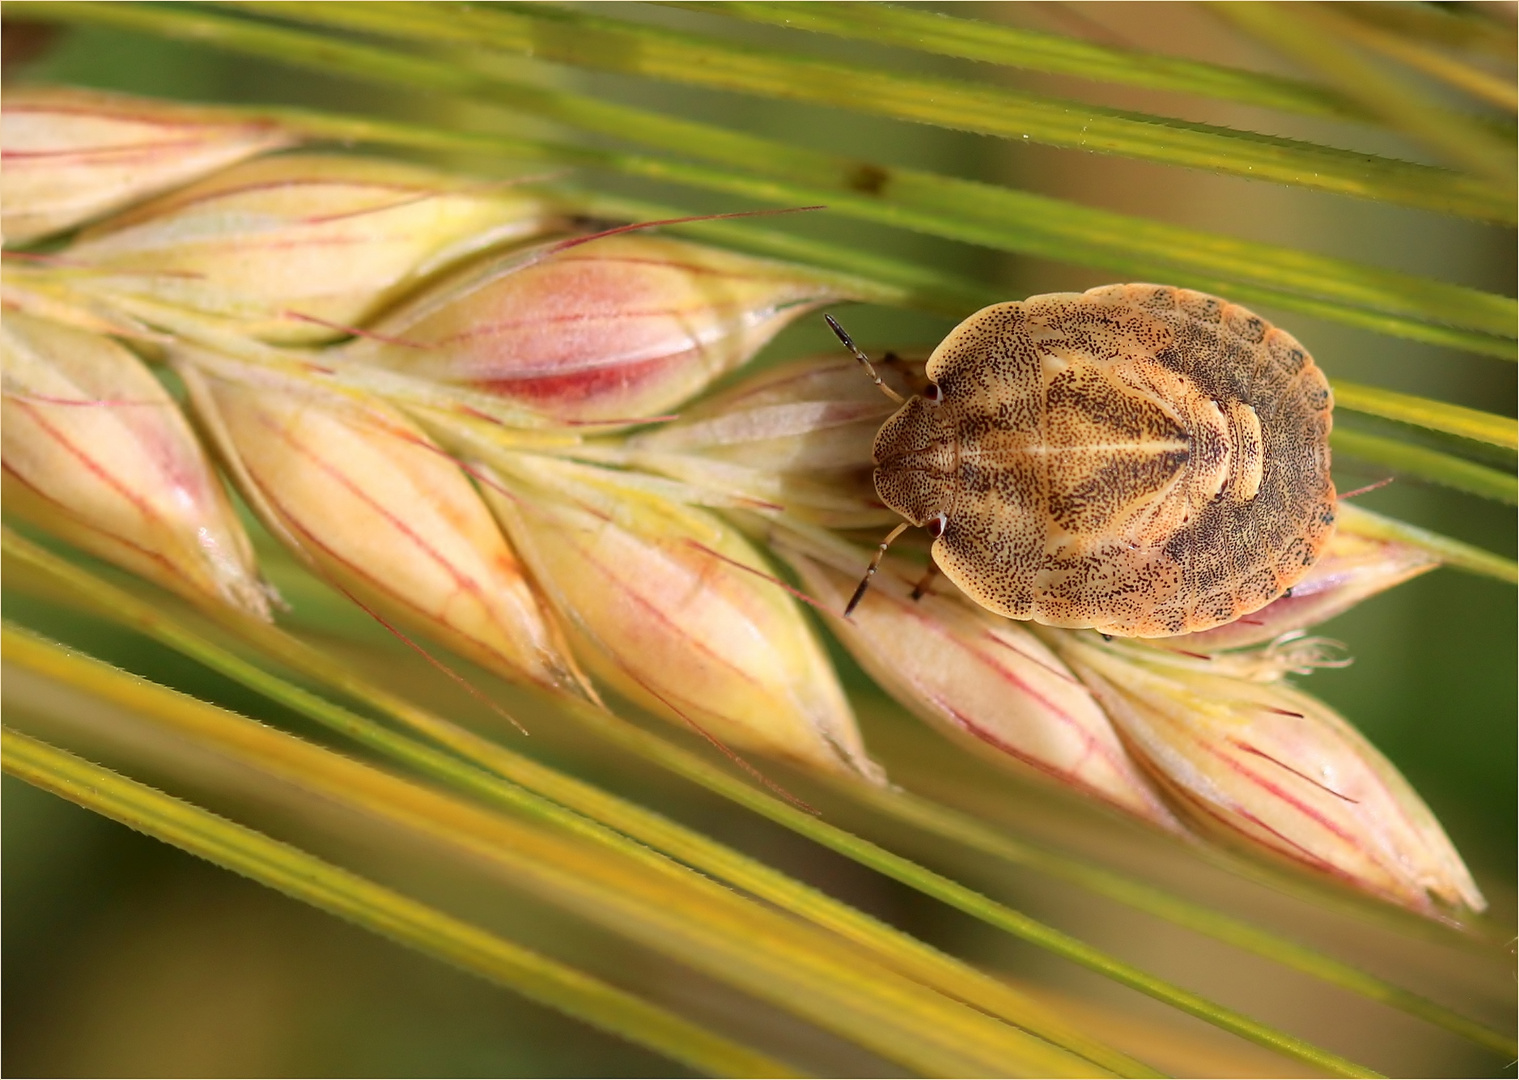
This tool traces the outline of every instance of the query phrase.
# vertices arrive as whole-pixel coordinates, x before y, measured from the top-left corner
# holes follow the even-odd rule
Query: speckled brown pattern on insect
[[[1130,636],[1163,636],[1211,628],[1261,608],[1302,578],[1330,536],[1336,498],[1329,473],[1330,392],[1322,374],[1295,339],[1239,306],[1189,290],[1149,285],[1111,285],[1076,294],[1051,294],[985,308],[956,328],[932,355],[926,372],[942,393],[942,404],[913,398],[881,428],[875,444],[876,488],[884,502],[918,526],[945,514],[933,557],[951,580],[982,605],[1011,617]]]

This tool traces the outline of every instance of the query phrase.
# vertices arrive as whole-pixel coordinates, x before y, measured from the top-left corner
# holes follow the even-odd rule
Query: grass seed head
[[[237,364],[185,346],[172,351],[206,426],[217,436],[231,471],[266,524],[322,577],[387,621],[419,631],[505,677],[562,690],[577,689],[578,681],[557,629],[481,499],[458,465],[401,413],[378,399],[336,393],[310,380]]]
[[[261,618],[269,618],[267,598],[259,583],[250,545],[206,456],[175,402],[136,356],[111,339],[16,312],[7,312],[0,333],[0,360],[3,364],[3,456],[5,509],[90,552],[201,603],[226,603]]]
[[[231,118],[214,110],[192,108],[161,101],[75,89],[8,86],[0,112],[0,143],[3,147],[3,169],[0,173],[0,227],[7,245],[26,243],[76,226],[249,157],[294,143],[294,138],[274,125]]]
[[[1429,809],[1397,770],[1358,732],[1325,705],[1280,683],[1269,684],[1211,674],[1205,661],[1186,660],[1146,646],[1095,643],[1089,635],[1064,634],[1058,650],[1095,693],[1132,750],[1170,797],[1179,814],[1203,834],[1290,862],[1427,915],[1443,908],[1481,911],[1486,905],[1460,858]]]
[[[789,363],[763,372],[681,414],[679,419],[631,437],[627,443],[636,464],[714,489],[770,503],[803,520],[835,528],[872,527],[889,524],[896,516],[883,506],[872,485],[870,448],[877,428],[896,408],[864,377],[854,359],[831,357]],[[910,393],[922,371],[922,361],[882,364],[882,379],[903,394]]]
[[[708,513],[624,484],[607,471],[544,459],[523,459],[509,496],[486,489],[513,538],[576,634],[588,667],[632,701],[679,724],[691,726],[738,752],[752,751],[832,772],[879,778],[879,769],[867,758],[850,707],[824,650],[793,600],[771,580],[761,555],[727,523]]]
[[[487,251],[567,227],[549,201],[509,185],[483,185],[397,161],[303,153],[261,156],[295,141],[277,128],[206,111],[83,91],[11,90],[4,100],[0,222],[11,245],[89,224],[62,253],[6,261],[3,454],[7,509],[178,592],[269,616],[246,537],[176,404],[116,335],[164,346],[232,474],[266,524],[323,578],[390,625],[421,632],[511,679],[596,698],[569,651],[626,697],[729,748],[879,782],[834,669],[799,607],[737,527],[769,515],[775,544],[825,610],[841,612],[859,571],[846,542],[819,529],[877,526],[894,518],[871,485],[871,438],[894,408],[847,357],[802,361],[757,375],[656,428],[591,440],[584,424],[613,429],[660,417],[753,357],[790,320],[842,295],[805,270],[636,230],[573,238],[478,258]],[[1190,828],[1305,867],[1421,912],[1485,906],[1460,859],[1427,808],[1387,761],[1331,710],[1283,685],[1283,674],[1332,662],[1302,630],[1434,565],[1422,551],[1360,533],[1347,521],[1293,593],[1225,627],[1143,645],[1006,621],[949,590],[914,598],[913,574],[890,558],[852,619],[832,619],[845,646],[905,706],[1014,768],[1034,771],[1165,828]],[[922,361],[881,362],[884,384],[906,398],[928,389]],[[357,339],[319,353],[279,352],[253,343],[326,344],[352,329]],[[744,510],[730,521],[692,503]],[[622,472],[550,454],[617,463]],[[488,458],[463,468],[453,454]]]
[[[662,414],[692,396],[720,375],[746,362],[787,323],[838,294],[796,268],[683,241],[648,235],[622,234],[515,254],[456,278],[386,319],[375,329],[387,339],[354,343],[354,358],[449,383],[472,385],[567,421],[633,421]]]
[[[243,163],[86,230],[67,252],[71,260],[106,273],[95,288],[137,294],[223,318],[244,334],[280,343],[312,343],[341,337],[345,328],[361,326],[437,269],[493,245],[540,235],[556,218],[546,200],[509,186],[473,184],[419,166],[377,159],[301,153],[275,156]]]
[[[998,762],[1026,773],[1030,770],[1162,827],[1178,828],[1176,820],[1125,749],[1106,715],[1088,690],[1050,650],[1021,625],[985,611],[942,585],[951,595],[928,594],[915,601],[910,592],[921,573],[892,558],[884,562],[871,590],[849,619],[838,617],[857,582],[857,569],[841,570],[788,547],[784,553],[810,593],[834,616],[829,623],[858,662],[905,707],[934,726],[970,742]]]

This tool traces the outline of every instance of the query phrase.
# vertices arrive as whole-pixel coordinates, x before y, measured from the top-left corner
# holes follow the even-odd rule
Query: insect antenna
[[[832,330],[845,346],[864,367],[872,380],[885,394],[898,404],[902,404],[906,401],[901,395],[884,383],[869,360],[835,319],[830,314],[825,314],[824,318]]]
[[[1342,500],[1348,500],[1380,489],[1394,482],[1395,477],[1390,476],[1348,492],[1338,494],[1337,499]]]
[[[909,523],[904,521],[895,527],[880,544],[868,567],[864,576],[847,605],[844,612],[846,619],[854,611],[867,591],[868,587],[891,543],[904,531],[909,527]]]

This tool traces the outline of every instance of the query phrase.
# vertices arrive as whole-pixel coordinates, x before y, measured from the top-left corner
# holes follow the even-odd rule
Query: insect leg
[[[882,380],[869,360],[835,319],[830,314],[825,314],[824,318],[835,334],[865,368],[873,382],[889,397],[898,404],[904,403],[905,399]]]
[[[928,591],[931,584],[940,571],[937,563],[930,560],[925,573],[915,585],[911,594],[911,599],[916,602],[922,598]]]
[[[894,528],[880,544],[868,567],[866,572],[846,607],[844,614],[847,618],[856,608],[868,589],[870,583],[891,543],[904,531],[909,527],[909,523],[904,521]]]

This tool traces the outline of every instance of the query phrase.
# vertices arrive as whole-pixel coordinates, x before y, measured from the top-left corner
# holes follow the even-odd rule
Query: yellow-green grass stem
[[[1373,386],[1335,379],[1331,381],[1336,407],[1413,425],[1439,432],[1512,450],[1519,449],[1519,422],[1513,418]]]
[[[1306,946],[1227,914],[1177,896],[1149,884],[1010,836],[968,815],[906,791],[888,791],[840,781],[832,785],[855,800],[904,823],[994,857],[1011,865],[1029,868],[1185,928],[1229,944],[1422,1019],[1463,1036],[1509,1059],[1519,1054],[1519,1046],[1512,1034],[1497,1030],[1430,999],[1328,955],[1318,948]]]
[[[715,977],[891,1060],[926,1075],[1094,1075],[1091,1064],[887,969],[853,946],[712,882],[680,882],[598,845],[498,813],[338,754],[215,706],[150,682],[7,625],[2,636],[10,684],[19,674],[46,682],[58,709],[107,708],[270,777],[387,827],[422,838],[503,875],[507,881],[581,917]]]
[[[0,758],[5,772],[83,807],[374,932],[463,969],[708,1075],[753,1077],[804,1076],[778,1060],[731,1041],[577,969],[541,955],[293,847],[7,727],[0,736]]]
[[[1419,37],[1404,36],[1366,22],[1359,18],[1342,19],[1341,32],[1355,42],[1416,69],[1485,102],[1512,113],[1519,110],[1519,92],[1512,79],[1502,78],[1478,66],[1468,63],[1430,46],[1427,40]]]
[[[1373,434],[1339,425],[1331,433],[1331,446],[1335,453],[1386,467],[1397,475],[1404,475],[1510,505],[1519,504],[1519,478],[1510,472],[1505,472],[1417,444]]]
[[[733,131],[522,84],[441,62],[303,31],[199,12],[172,12],[120,4],[91,6],[42,2],[39,14],[175,36],[353,77],[420,87],[513,108],[577,127],[719,162],[726,169],[626,153],[488,136],[454,134],[349,117],[347,127],[367,126],[368,137],[403,145],[487,149],[632,175],[797,206],[826,203],[833,212],[985,246],[1100,266],[1133,279],[1165,280],[1249,301],[1298,310],[1380,332],[1512,359],[1515,302],[1506,297],[1317,255],[1192,230],[969,180],[845,159]],[[302,9],[310,19],[360,28],[374,24],[376,16],[353,4],[336,13],[312,4]],[[378,24],[422,36],[447,32],[446,21],[389,14]],[[337,122],[307,113],[305,130],[333,136]]]
[[[1105,153],[1500,221],[1514,220],[1513,194],[1502,186],[1422,165],[1295,140],[1092,105],[956,79],[926,77],[803,56],[545,5],[508,3],[485,8],[457,9],[459,22],[479,34],[478,47],[529,54],[540,59],[716,89],[865,112],[893,119],[1089,152]],[[280,0],[287,14],[304,5]]]
[[[921,982],[1038,1035],[1122,1076],[1155,1075],[1146,1066],[1079,1032],[1025,994],[783,874],[675,822],[502,747],[344,673],[340,664],[275,628],[233,616],[221,624],[283,664],[352,694],[387,703],[387,712],[489,772],[432,749],[293,684],[236,655],[163,610],[6,530],[3,547],[14,568],[59,587],[94,610],[175,650],[325,726],[457,789],[539,819],[643,860],[660,872],[685,875],[696,869],[831,930],[873,952],[880,961]]]
[[[1519,565],[1516,561],[1396,519],[1390,518],[1350,503],[1341,502],[1337,512],[1342,522],[1354,521],[1356,532],[1369,536],[1410,544],[1430,553],[1449,566],[1511,583],[1519,583]]]
[[[724,771],[701,757],[616,717],[579,708],[580,719],[596,730],[598,734],[839,853],[980,920],[1241,1037],[1337,1076],[1372,1076],[1379,1075],[1347,1059],[1157,977],[907,859],[804,812]]]
[[[489,742],[347,673],[325,656],[280,632],[241,620],[228,624],[274,658],[376,706],[512,783],[505,784],[454,759],[442,757],[235,656],[163,610],[7,530],[2,539],[14,569],[55,585],[90,607],[327,726],[457,787],[602,839],[619,834],[580,827],[596,821],[702,871],[875,949],[885,963],[1119,1072],[1141,1076],[1143,1067],[1042,1022],[1039,1007],[1001,984],[785,876],[672,821]],[[1513,1054],[1512,1039],[1435,1002],[1281,936],[1112,871],[1020,841],[958,812],[904,792],[889,792],[841,781],[835,785],[845,794],[899,820],[1234,945],[1442,1026],[1502,1053]],[[587,816],[566,818],[553,803],[535,807],[528,792],[539,793]]]
[[[1089,41],[997,23],[882,3],[832,2],[828,0],[736,0],[705,2],[673,0],[668,6],[1038,72],[1236,102],[1303,114],[1363,118],[1366,112],[1355,101],[1326,88],[1298,80],[1178,57],[1118,48]]]
[[[1357,4],[1342,9],[1359,21],[1405,38],[1454,49],[1461,52],[1475,52],[1512,65],[1519,46],[1519,37],[1512,23],[1449,10],[1431,5]]]
[[[1512,191],[1515,177],[1513,140],[1496,138],[1470,118],[1435,104],[1425,95],[1347,43],[1362,36],[1354,19],[1321,5],[1281,5],[1250,0],[1210,5],[1214,11],[1354,98],[1394,129],[1400,130],[1448,160]]]
[[[806,187],[832,191],[830,205],[854,215],[966,242],[1097,264],[1142,278],[1155,278],[1155,271],[1196,275],[1207,289],[1219,280],[1384,314],[1414,317],[1435,326],[1457,326],[1500,337],[1512,337],[1519,309],[1511,298],[1344,260],[1096,209],[991,184],[829,155],[753,135],[530,85],[485,71],[497,102],[572,126],[741,169]],[[424,10],[398,5],[347,4],[335,9],[302,5],[297,13],[276,0],[255,0],[254,6],[269,6],[315,23],[467,46],[477,41],[473,28],[428,18]]]
[[[1156,977],[921,866],[825,822],[749,784],[698,755],[596,707],[566,699],[557,703],[607,740],[754,811],[841,854],[1018,937],[1245,1038],[1311,1064],[1334,1075],[1368,1075],[1359,1065]],[[446,730],[452,726],[342,670],[339,665],[301,663],[297,655],[280,648],[274,655],[385,712],[417,730],[422,730],[488,768],[499,768],[503,761],[494,748],[476,745]],[[19,551],[19,537],[7,535],[7,550]]]

